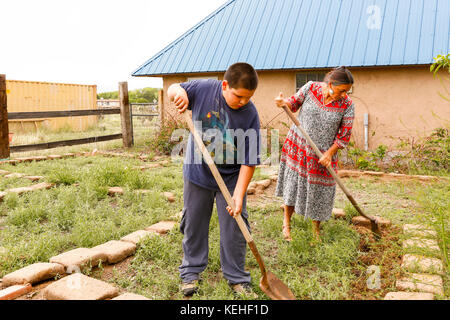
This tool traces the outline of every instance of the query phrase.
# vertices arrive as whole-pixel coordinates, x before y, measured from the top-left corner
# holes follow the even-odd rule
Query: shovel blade
[[[261,278],[260,285],[261,290],[270,298],[273,300],[296,300],[296,298],[288,287],[277,277],[272,273],[269,270],[266,274],[266,276]]]

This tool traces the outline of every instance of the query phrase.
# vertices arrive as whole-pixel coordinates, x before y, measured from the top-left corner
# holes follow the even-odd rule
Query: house
[[[289,118],[274,106],[274,98],[282,91],[286,95],[292,95],[309,80],[321,81],[326,73],[333,68],[342,65],[349,67],[356,79],[351,96],[356,106],[356,115],[353,138],[357,145],[362,148],[367,144],[371,150],[382,144],[395,147],[399,138],[410,139],[429,134],[433,129],[444,126],[450,118],[450,104],[439,96],[439,92],[445,92],[440,79],[430,74],[430,66],[437,55],[449,53],[449,41],[450,1],[446,0],[230,0],[142,65],[132,75],[138,77],[163,77],[164,88],[162,110],[167,114],[176,115],[174,108],[168,105],[166,91],[171,84],[201,78],[213,78],[221,80],[228,66],[236,62],[248,62],[254,66],[260,77],[260,85],[253,99],[259,111],[262,126],[286,130],[283,123],[290,125]],[[368,117],[368,129],[365,133],[364,122]]]

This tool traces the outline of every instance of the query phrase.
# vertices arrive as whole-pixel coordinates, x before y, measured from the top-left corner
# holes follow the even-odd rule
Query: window
[[[319,82],[323,81],[324,78],[326,74],[325,72],[318,72],[314,73],[308,72],[304,72],[302,73],[298,73],[296,76],[296,90],[297,92],[306,84],[310,81]]]

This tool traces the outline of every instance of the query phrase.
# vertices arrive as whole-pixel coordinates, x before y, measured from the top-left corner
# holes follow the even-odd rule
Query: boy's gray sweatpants
[[[208,240],[210,221],[212,214],[215,199],[218,213],[220,230],[220,259],[224,278],[228,280],[230,285],[247,282],[251,282],[250,273],[245,271],[245,260],[247,243],[234,218],[228,214],[226,201],[221,192],[203,188],[192,183],[188,180],[184,178],[184,203],[183,216],[180,227],[180,231],[184,234],[183,245],[184,257],[181,265],[179,268],[181,278],[184,284],[199,279],[199,274],[205,270],[208,263],[209,245]],[[242,217],[249,228],[248,215],[246,208],[246,199],[245,197],[242,212]],[[230,190],[231,195],[235,190]]]

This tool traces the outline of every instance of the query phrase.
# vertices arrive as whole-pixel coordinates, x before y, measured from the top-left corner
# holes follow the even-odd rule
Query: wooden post
[[[10,156],[9,136],[8,115],[7,104],[6,81],[6,76],[0,74],[0,159],[8,159]]]
[[[164,125],[165,120],[165,116],[164,97],[164,92],[161,88],[158,93],[158,104],[160,120],[160,129],[162,129]]]
[[[133,129],[131,124],[130,109],[128,90],[128,86],[127,82],[119,82],[119,94],[121,114],[121,122],[123,138],[123,144],[125,148],[131,148],[133,145]]]

